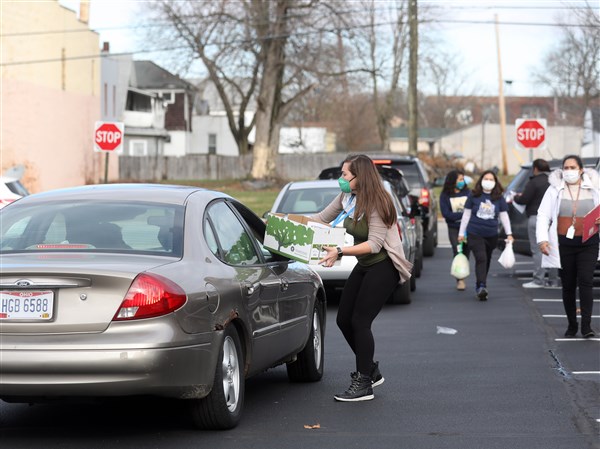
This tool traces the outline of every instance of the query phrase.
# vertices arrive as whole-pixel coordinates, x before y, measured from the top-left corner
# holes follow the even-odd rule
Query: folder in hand
[[[582,242],[585,242],[595,234],[599,232],[599,226],[595,223],[596,219],[600,217],[600,205],[598,205],[584,216],[583,223]]]

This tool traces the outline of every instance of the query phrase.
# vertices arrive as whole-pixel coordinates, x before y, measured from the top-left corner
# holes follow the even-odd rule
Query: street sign
[[[118,153],[118,154],[122,153],[123,146],[124,124],[121,122],[96,122],[94,130],[94,151],[97,152]]]
[[[515,124],[516,134],[516,140],[519,147],[525,149],[546,149],[546,119],[517,119]]]

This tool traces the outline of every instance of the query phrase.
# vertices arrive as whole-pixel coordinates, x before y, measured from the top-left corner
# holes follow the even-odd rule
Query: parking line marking
[[[543,318],[567,318],[567,316],[565,315],[542,315]],[[592,319],[596,318],[600,318],[600,315],[592,315],[591,317]],[[577,318],[581,318],[580,314],[579,316],[578,314]]]
[[[585,341],[600,341],[600,338],[555,338],[557,339],[553,339],[557,342],[566,342]]]
[[[600,371],[574,371],[570,373],[573,374],[580,375],[584,375],[595,374],[600,375]]]
[[[561,302],[562,304],[562,299],[551,299],[539,298],[535,298],[531,300],[534,302]],[[600,303],[600,299],[594,299],[593,302],[598,303]]]

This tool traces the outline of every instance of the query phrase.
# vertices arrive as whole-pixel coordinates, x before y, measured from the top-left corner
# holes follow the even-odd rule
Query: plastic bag
[[[468,258],[462,253],[462,244],[458,244],[458,252],[452,261],[450,273],[455,278],[460,280],[468,277],[470,273],[470,269],[469,262]]]
[[[515,262],[515,257],[512,242],[506,240],[506,245],[498,260],[499,263],[506,269],[510,269],[514,266]]]

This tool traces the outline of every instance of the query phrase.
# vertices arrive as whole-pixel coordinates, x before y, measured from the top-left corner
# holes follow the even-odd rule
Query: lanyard
[[[576,221],[576,212],[580,193],[581,189],[581,185],[579,183],[578,185],[578,189],[576,197],[574,201],[573,198],[570,187],[567,183],[567,188],[573,204],[572,209],[572,226],[574,226]]]
[[[335,227],[347,217],[352,213],[355,208],[354,204],[348,211],[344,210],[339,214],[337,218],[333,221],[331,227]],[[354,193],[353,195],[351,195],[350,199],[346,207],[348,207],[353,201],[355,197]]]

